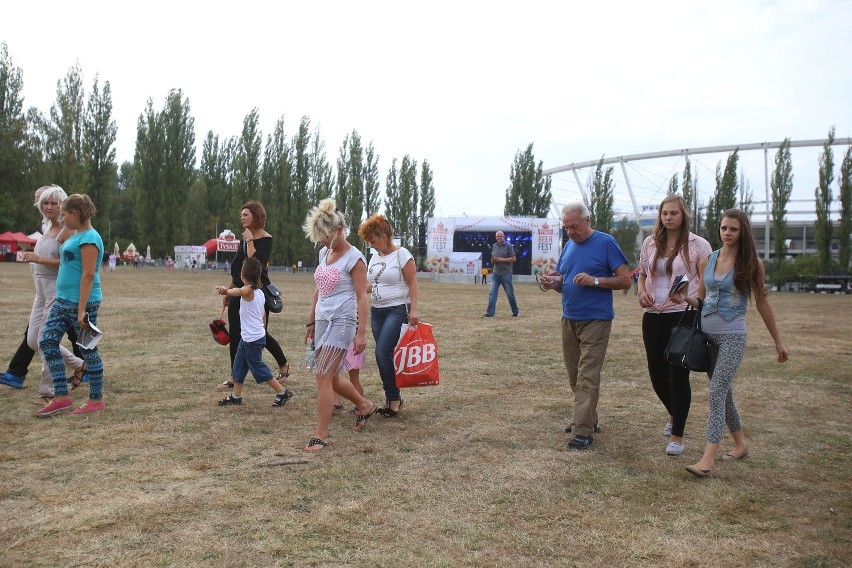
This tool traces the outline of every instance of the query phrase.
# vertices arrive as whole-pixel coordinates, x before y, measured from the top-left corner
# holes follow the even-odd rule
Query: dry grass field
[[[124,267],[104,276],[105,297],[99,323],[107,334],[103,343],[106,411],[92,415],[33,418],[39,363],[33,363],[24,391],[0,386],[0,566],[206,566],[690,566],[841,567],[852,563],[852,424],[852,296],[773,294],[772,302],[792,358],[778,365],[770,338],[754,309],[748,314],[749,346],[735,385],[750,444],[750,457],[734,463],[718,460],[714,479],[696,480],[683,469],[702,452],[706,417],[706,376],[693,374],[693,401],[683,457],[667,457],[661,430],[667,418],[647,379],[636,296],[615,293],[616,314],[599,405],[603,429],[588,452],[566,451],[571,398],[560,352],[558,295],[541,293],[534,284],[516,284],[521,316],[513,320],[502,292],[496,318],[483,321],[487,287],[421,280],[421,317],[435,325],[440,351],[442,386],[405,391],[405,410],[394,420],[375,415],[361,432],[352,431],[352,416],[334,415],[331,434],[333,444],[315,456],[301,452],[315,424],[315,385],[307,369],[296,369],[288,385],[297,395],[282,409],[273,409],[271,391],[248,380],[242,407],[217,408],[215,386],[229,375],[227,349],[214,343],[206,326],[222,305],[213,287],[228,282],[224,273],[197,273]],[[26,326],[34,289],[26,266],[0,263],[0,364],[4,370]],[[304,356],[304,325],[313,288],[309,275],[273,274],[285,294],[285,312],[272,317],[270,329],[294,363]],[[383,399],[368,332],[368,366],[361,374],[369,396],[378,403]],[[82,403],[85,387],[73,394]]]

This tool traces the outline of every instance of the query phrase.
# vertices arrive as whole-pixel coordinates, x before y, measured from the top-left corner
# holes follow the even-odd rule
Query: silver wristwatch
[[[597,287],[599,286],[599,280],[596,276],[594,279],[594,286]]]

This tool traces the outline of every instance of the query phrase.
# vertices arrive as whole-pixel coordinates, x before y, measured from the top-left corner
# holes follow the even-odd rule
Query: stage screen
[[[466,231],[455,231],[453,238],[453,252],[482,252],[482,266],[492,268],[491,260],[491,246],[496,242],[495,231],[480,232]],[[532,250],[532,232],[520,232],[504,231],[506,241],[512,245],[515,251],[516,261],[513,266],[513,274],[530,275],[532,270],[531,254]]]

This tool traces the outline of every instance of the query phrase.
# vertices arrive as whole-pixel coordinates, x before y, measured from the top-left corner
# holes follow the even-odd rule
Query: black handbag
[[[711,363],[709,351],[710,343],[706,334],[702,332],[700,323],[702,302],[699,301],[699,309],[695,310],[690,306],[683,313],[678,323],[673,329],[667,345],[664,351],[664,356],[667,361],[685,368],[691,371],[706,372],[711,369]],[[683,324],[683,318],[691,311],[696,312],[691,326]]]
[[[273,313],[280,313],[283,309],[283,302],[280,289],[275,285],[271,283],[262,287],[265,298],[265,305],[268,310]]]

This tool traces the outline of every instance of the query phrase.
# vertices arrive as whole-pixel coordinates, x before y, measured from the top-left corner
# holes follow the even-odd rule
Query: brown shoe
[[[47,405],[52,401],[54,397],[45,395],[40,397],[31,403],[36,406],[43,407]]]

